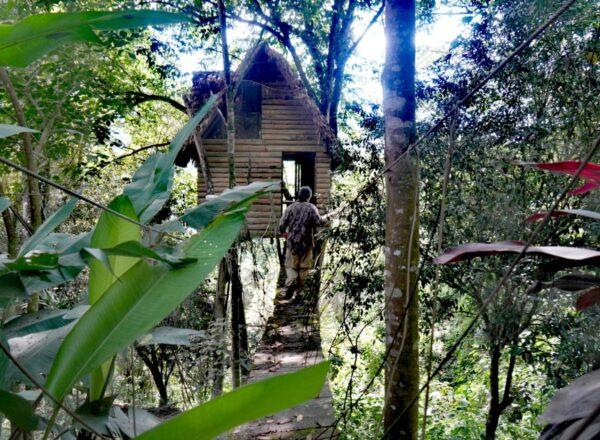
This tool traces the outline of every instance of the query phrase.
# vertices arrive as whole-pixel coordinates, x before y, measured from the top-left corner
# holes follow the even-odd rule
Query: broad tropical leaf
[[[520,253],[524,248],[524,243],[519,241],[502,241],[493,243],[471,243],[449,248],[441,255],[434,259],[434,264],[445,264],[452,263],[481,256],[487,256],[502,253]],[[600,260],[600,251],[591,249],[561,246],[530,246],[526,252],[528,254],[549,257],[563,260],[592,262]]]
[[[326,378],[329,363],[324,362],[313,366],[308,367],[293,373],[283,374],[267,379],[246,385],[197,407],[176,416],[138,437],[139,440],[163,440],[167,438],[173,438],[191,440],[207,440],[215,438],[219,435],[247,422],[275,413],[284,409],[292,407],[317,396],[321,390]]]
[[[127,256],[106,256],[107,262],[103,264],[102,259],[95,255],[95,259],[89,263],[90,271],[88,290],[90,304],[94,304],[99,299],[115,280],[123,274],[139,261],[139,258]],[[139,241],[141,237],[141,227],[106,211],[101,214],[92,236],[90,244],[97,248],[115,246],[128,241]],[[105,382],[110,372],[110,360],[91,372],[90,385],[90,400],[95,401],[101,397]],[[134,220],[138,219],[132,204],[127,196],[121,195],[112,200],[108,207]],[[88,250],[86,251],[94,256],[94,251]],[[107,263],[109,267],[105,267]]]
[[[90,244],[91,248],[110,248],[128,241],[139,241],[141,237],[141,227],[109,212],[105,211],[101,215],[91,237]],[[128,256],[109,256],[108,259],[111,267],[112,273],[98,260],[90,262],[89,293],[89,304],[94,304],[113,282],[135,264],[140,259]],[[112,200],[108,207],[134,220],[138,220],[133,207],[128,197],[124,196],[119,196]]]
[[[208,100],[203,106],[185,125],[177,134],[170,144],[169,150],[165,153],[158,153],[149,157],[134,175],[131,182],[125,188],[123,194],[130,199],[141,222],[148,223],[160,210],[169,197],[173,182],[174,160],[184,144],[192,134],[198,124],[212,107],[216,101],[216,95]]]
[[[190,346],[193,338],[203,335],[201,331],[190,329],[172,327],[164,326],[157,327],[147,334],[141,337],[137,341],[138,345],[156,345],[160,344],[167,345],[175,345]]]
[[[551,400],[546,409],[538,419],[539,422],[553,425],[557,425],[571,421],[575,421],[589,416],[594,409],[600,402],[600,370],[596,370],[576,379],[571,383],[565,387],[557,391]],[[593,425],[584,433],[589,435],[589,430],[593,429]],[[594,438],[596,437],[583,435],[582,438]]]
[[[18,331],[14,334],[8,330],[6,336],[12,353],[29,372],[42,382],[48,373],[58,350],[63,340],[77,321],[83,314],[87,310],[87,306],[79,306],[71,310],[63,310],[63,317],[65,325],[57,326],[50,320],[45,322],[41,327],[41,331],[33,331],[29,333]],[[29,383],[28,379],[12,364],[7,367],[6,378],[6,382],[7,386],[19,381]]]
[[[188,211],[181,217],[181,221],[193,228],[200,229],[210,223],[214,217],[228,209],[253,194],[260,193],[261,195],[279,189],[280,184],[277,182],[255,182],[245,186],[237,186],[231,189],[225,190],[220,196],[208,200],[204,203]]]
[[[48,13],[31,15],[14,24],[8,25],[0,25],[0,65],[8,66],[25,67],[45,54],[67,43],[81,42],[102,43],[95,31],[100,30],[113,30],[154,25],[164,25],[189,21],[187,15],[149,10],[131,10],[129,11],[96,11],[61,13]]]
[[[4,307],[11,300],[16,297],[22,297],[24,298],[28,296],[27,290],[20,277],[18,273],[14,272],[8,272],[6,273],[0,274],[0,307]]]
[[[141,408],[137,408],[133,411],[130,406],[126,415],[119,406],[114,406],[113,409],[114,417],[110,418],[109,422],[115,425],[121,433],[130,438],[135,438],[135,433],[140,434],[153,428],[161,423],[161,419]],[[134,418],[135,420],[135,432],[134,429]]]
[[[34,413],[32,407],[28,401],[17,395],[0,389],[0,412],[4,414],[10,421],[20,428],[26,431],[32,431],[38,428],[39,418]]]
[[[0,124],[0,138],[4,138],[18,134],[26,132],[33,133],[38,132],[35,130],[17,125],[7,124]]]
[[[578,177],[587,182],[585,184],[575,189],[570,192],[571,195],[580,195],[600,187],[600,164],[591,163],[587,163]],[[562,161],[564,162],[544,163],[523,163],[523,165],[527,165],[534,166],[540,169],[556,173],[575,175],[582,163],[579,161]]]
[[[105,268],[112,270],[114,261],[110,258],[126,258],[138,260],[142,258],[152,259],[177,267],[192,263],[196,260],[195,259],[178,256],[176,250],[161,248],[152,249],[143,245],[138,241],[126,241],[109,248],[84,248],[81,252],[103,263]],[[115,271],[111,283],[115,281],[120,274]],[[127,269],[133,266],[132,263]]]
[[[560,210],[555,210],[551,212],[550,217],[560,217],[568,215],[573,215],[577,216],[584,217],[596,220],[600,220],[600,213],[594,211],[579,209],[564,209]],[[541,211],[543,212],[538,212],[528,217],[525,221],[527,222],[531,222],[540,220],[546,217],[548,211]]]
[[[77,319],[82,315],[85,308],[77,308],[73,310],[60,309],[54,310],[43,310],[38,312],[25,314],[17,317],[7,322],[4,326],[4,331],[7,337],[10,338],[46,331],[62,327]]]
[[[67,219],[77,204],[77,199],[71,198],[68,202],[50,216],[35,232],[35,233],[24,242],[19,252],[19,257],[24,255],[36,248],[36,246],[42,243],[52,231],[58,227],[61,223]]]
[[[600,304],[600,286],[596,286],[587,290],[581,294],[577,300],[576,305],[576,309],[580,311],[584,310],[597,304]]]
[[[574,292],[586,289],[600,285],[600,277],[591,274],[579,273],[575,273],[562,276],[552,281],[543,283],[544,287],[553,287],[562,290]]]
[[[242,226],[247,208],[223,214],[200,233],[190,238],[183,246],[183,254],[189,258],[197,258],[196,262],[177,269],[172,269],[165,265],[151,265],[141,260],[122,276],[120,280],[114,283],[79,321],[64,341],[56,357],[46,383],[48,390],[61,400],[77,380],[97,367],[148,331],[165,317],[187,297],[213,269],[234,241]]]
[[[80,417],[89,425],[99,433],[107,436],[111,434],[109,430],[109,417],[111,409],[116,396],[112,395],[98,400],[89,401],[80,406],[75,412]]]

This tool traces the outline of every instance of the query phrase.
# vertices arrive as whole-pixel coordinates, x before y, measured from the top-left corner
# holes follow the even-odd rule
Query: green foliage
[[[0,65],[7,66],[25,67],[45,54],[67,43],[86,42],[102,44],[95,31],[112,30],[167,24],[179,23],[189,21],[188,16],[160,11],[140,10],[111,12],[103,11],[94,11],[71,13],[51,13],[32,15],[12,25],[5,24],[0,26]]]
[[[329,364],[325,362],[292,373],[284,374],[246,385],[193,409],[179,415],[138,437],[142,440],[157,440],[172,436],[189,439],[200,440],[207,440],[212,439],[238,425],[279,411],[296,405],[317,396],[321,390],[325,381]]]
[[[39,421],[39,417],[35,415],[29,402],[17,395],[0,389],[0,412],[4,414],[10,421],[20,428],[27,431],[32,431],[37,428]]]
[[[200,121],[212,107],[216,101],[216,95],[208,99],[203,106],[186,124],[178,133],[171,142],[168,153],[159,153],[152,156],[140,167],[134,175],[131,183],[126,186],[123,193],[131,200],[138,216],[143,223],[148,222],[157,214],[169,197],[173,182],[173,164],[177,155],[185,142],[191,135]]]
[[[26,255],[35,248],[42,244],[49,234],[57,228],[60,224],[66,220],[76,206],[78,200],[75,198],[71,198],[70,200],[48,218],[23,244],[19,252],[20,256]]]
[[[97,258],[89,263],[90,271],[88,289],[89,304],[94,304],[114,282],[137,262],[140,258],[125,256],[106,257],[107,261],[104,265],[101,258]],[[135,224],[108,212],[103,212],[100,217],[92,235],[90,245],[97,247],[110,247],[129,241],[139,241],[141,237],[141,227]],[[106,362],[91,373],[90,390],[90,400],[94,401],[100,398],[110,370],[110,362]],[[139,220],[128,197],[123,195],[115,198],[108,207],[134,220]]]
[[[188,211],[181,217],[181,221],[189,226],[198,230],[203,228],[207,225],[219,214],[229,209],[234,209],[236,205],[242,203],[245,199],[254,194],[263,195],[271,191],[279,189],[279,182],[255,182],[245,186],[239,186],[226,190],[218,197],[209,199],[204,203]]]
[[[90,245],[95,248],[109,248],[128,241],[139,241],[141,237],[141,227],[109,212],[102,212],[91,238]],[[90,262],[89,297],[90,304],[94,304],[115,280],[123,274],[137,262],[139,258],[124,256],[110,256],[108,261],[110,268],[105,267],[100,260]],[[110,203],[108,207],[134,220],[138,220],[128,196],[119,196]]]
[[[115,282],[82,318],[64,341],[54,363],[46,383],[48,390],[61,400],[75,382],[75,381],[130,344],[165,317],[195,289],[215,266],[236,238],[243,224],[246,207],[227,213],[217,219],[208,227],[188,240],[181,249],[186,257],[197,258],[196,262],[179,269],[172,270],[162,265],[150,265],[142,260],[122,275],[119,281]],[[170,294],[164,295],[167,290]]]

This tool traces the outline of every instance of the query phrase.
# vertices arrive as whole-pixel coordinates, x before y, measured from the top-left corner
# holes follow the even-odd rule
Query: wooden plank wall
[[[328,200],[331,186],[330,159],[325,146],[317,138],[315,125],[306,109],[294,96],[288,85],[280,83],[272,83],[263,87],[262,102],[261,139],[236,139],[236,150],[235,159],[237,184],[241,185],[256,181],[282,181],[282,154],[289,152],[314,152],[316,157],[315,192],[320,194],[317,206],[322,213]],[[275,233],[281,214],[281,193],[275,193],[269,197],[264,197],[256,201],[248,216],[247,223],[249,232],[254,236],[270,237]],[[216,193],[224,191],[228,186],[228,168],[226,148],[226,139],[203,139]],[[200,201],[204,200],[206,188],[199,177],[200,191]]]

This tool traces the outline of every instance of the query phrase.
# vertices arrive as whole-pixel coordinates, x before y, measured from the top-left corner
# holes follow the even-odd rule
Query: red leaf
[[[579,296],[576,303],[576,309],[579,311],[586,309],[596,304],[600,304],[600,286],[596,286],[589,289]]]
[[[582,162],[578,161],[562,161],[564,162],[544,163],[537,163],[533,165],[538,168],[549,171],[559,173],[573,175],[577,172]],[[579,177],[585,180],[600,181],[600,164],[591,163],[587,163],[580,174]]]
[[[551,212],[551,217],[559,217],[567,215],[574,215],[589,218],[596,220],[600,220],[600,213],[588,210],[578,209],[565,209],[563,210],[555,210]],[[543,219],[547,215],[547,211],[542,211],[534,214],[528,217],[525,221],[527,222],[531,222]]]
[[[600,187],[600,182],[591,181],[587,183],[577,188],[576,188],[569,192],[570,195],[580,195],[588,192],[599,187]]]
[[[521,253],[524,247],[524,243],[519,241],[502,241],[493,243],[470,243],[454,247],[448,249],[434,260],[434,264],[445,264],[452,263],[480,256],[494,255],[500,253]],[[580,261],[600,259],[600,251],[590,249],[561,246],[530,246],[526,252],[527,254],[538,255],[563,260],[576,261]]]
[[[584,167],[579,175],[580,178],[587,182],[586,184],[571,191],[569,194],[574,195],[580,195],[600,187],[600,164],[591,163],[587,163]],[[540,169],[556,173],[575,175],[583,162],[577,161],[562,161],[564,162],[542,163],[521,163],[524,165],[529,165],[534,166]]]

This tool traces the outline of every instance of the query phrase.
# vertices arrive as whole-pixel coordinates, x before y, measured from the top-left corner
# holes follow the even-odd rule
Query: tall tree
[[[29,213],[31,228],[36,229],[43,223],[42,198],[39,181],[31,176],[27,176],[28,199]],[[13,108],[16,121],[19,125],[27,127],[28,126],[22,104],[18,96],[12,81],[6,68],[0,68],[0,79],[3,83]],[[32,134],[26,132],[22,134],[24,164],[28,170],[34,173],[38,173],[38,165],[34,149]]]
[[[382,81],[383,87],[386,167],[390,167],[386,174],[386,196],[387,200],[385,249],[386,345],[389,354],[386,360],[384,422],[389,438],[400,439],[416,439],[418,428],[418,405],[407,406],[418,391],[419,383],[418,350],[418,297],[416,287],[416,274],[418,262],[418,160],[408,149],[415,136],[415,0],[394,0],[386,2],[385,13],[386,55]]]
[[[234,245],[226,255],[227,268],[229,275],[229,282],[231,286],[231,320],[232,342],[232,360],[231,364],[232,382],[234,388],[240,386],[242,376],[246,376],[248,372],[245,367],[248,363],[243,360],[248,351],[248,342],[243,297],[243,289],[240,274],[240,270],[237,246]],[[236,86],[232,83],[231,66],[227,37],[227,28],[226,9],[223,0],[218,0],[218,6],[224,73],[227,117],[226,121],[227,133],[227,144],[229,187],[233,188],[236,184],[235,163],[235,102]]]

